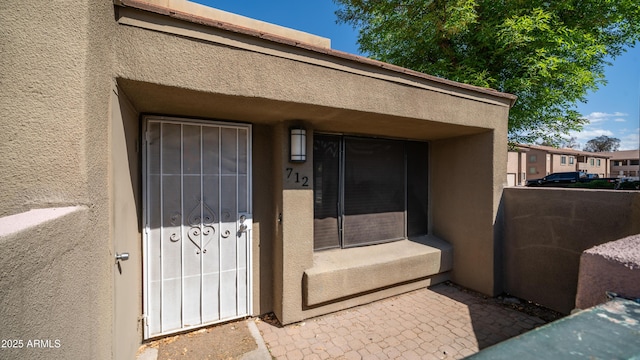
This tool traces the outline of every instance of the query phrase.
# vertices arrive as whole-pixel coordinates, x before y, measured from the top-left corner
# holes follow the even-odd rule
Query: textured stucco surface
[[[15,214],[43,204],[60,205],[86,202],[87,187],[86,148],[86,122],[71,120],[83,118],[88,104],[85,94],[87,77],[88,11],[84,2],[73,2],[77,7],[69,12],[65,1],[52,3],[40,2],[7,1],[3,3],[3,11],[0,15],[0,25],[3,35],[0,39],[2,78],[3,89],[0,93],[0,106],[4,119],[0,124],[0,153],[5,154],[0,161],[0,180],[3,190],[0,194],[0,215]],[[38,153],[37,148],[47,148],[46,152]]]
[[[574,308],[578,278],[580,258],[583,251],[594,246],[635,234],[640,233],[640,193],[631,191],[620,191],[538,188],[509,188],[504,191],[504,280],[505,291],[522,298],[533,301],[563,313],[568,313]]]
[[[87,270],[92,268],[94,259],[86,255],[93,251],[91,242],[86,240],[91,236],[91,211],[85,207],[57,208],[59,215],[0,238],[2,261],[0,276],[0,322],[0,338],[23,340],[23,347],[16,349],[2,349],[1,358],[6,359],[38,359],[92,357],[106,357],[105,349],[99,349],[108,339],[108,324],[101,324],[99,314],[93,319],[89,318],[99,301],[99,289],[94,288],[99,282],[100,273]],[[37,339],[59,341],[59,347],[49,348],[27,348],[27,341]],[[101,340],[100,331],[107,331],[107,338]],[[31,216],[31,211],[18,216]],[[73,229],[73,236],[70,235],[69,229]],[[40,210],[47,213],[54,210]]]
[[[594,255],[618,262],[627,267],[632,268],[640,268],[640,235],[633,235],[619,240],[596,246],[585,251],[586,254]]]
[[[26,340],[32,337],[64,339],[59,349],[52,351],[2,353],[2,358],[110,358],[112,349],[112,257],[110,244],[108,175],[109,97],[112,82],[114,18],[113,4],[109,1],[4,1],[0,21],[0,74],[0,110],[4,117],[0,124],[0,169],[0,216],[14,215],[30,210],[54,207],[83,206],[84,210],[36,228],[10,235],[0,250],[0,257],[8,260],[0,263],[0,272],[3,276],[2,311],[6,312],[0,319],[3,338],[20,337]]]
[[[431,212],[433,219],[433,234],[451,243],[454,250],[454,266],[452,272],[452,281],[464,286],[489,295],[494,295],[500,286],[494,282],[496,254],[494,227],[500,204],[502,189],[506,184],[506,128],[498,128],[494,131],[432,142],[431,151]]]
[[[305,305],[312,307],[323,303],[372,291],[402,283],[430,277],[451,270],[453,259],[453,250],[450,244],[433,237],[422,237],[419,242],[407,240],[373,246],[358,247],[349,249],[338,249],[314,253],[314,266],[304,271],[303,288]]]
[[[167,34],[121,25],[117,32],[122,46],[117,47],[118,66],[117,73],[125,89],[141,112],[165,112],[179,110],[188,116],[209,116],[255,122],[276,122],[285,119],[303,119],[314,125],[316,131],[338,131],[429,139],[475,133],[504,125],[504,114],[509,102],[505,99],[489,97],[485,94],[477,94],[421,79],[410,79],[393,72],[300,49],[292,49],[280,44],[266,44],[267,53],[255,47],[223,46],[205,41],[187,40]],[[175,96],[183,94],[188,106],[177,104],[183,96]],[[219,35],[213,34],[211,40],[219,41]],[[460,100],[462,95],[470,97],[467,101]],[[224,38],[235,38],[231,34]]]
[[[254,128],[254,313],[275,312],[283,324],[419,288],[449,278],[447,274],[408,283],[311,309],[303,308],[302,278],[305,270],[313,268],[313,220],[312,161],[297,165],[288,163],[288,127],[294,123],[307,126],[309,154],[314,130],[431,141],[431,231],[454,246],[454,278],[462,285],[492,294],[494,286],[493,228],[506,171],[506,128],[510,97],[405,73],[331,54],[238,34],[134,10],[129,15],[142,14],[136,21],[153,23],[156,30],[116,23],[121,9],[109,0],[41,2],[8,0],[0,14],[0,68],[2,87],[0,94],[0,152],[5,155],[0,162],[0,216],[5,217],[35,209],[80,205],[82,209],[40,226],[5,234],[0,250],[2,282],[2,335],[62,339],[62,347],[55,352],[28,353],[29,358],[126,358],[140,342],[141,269],[140,228],[141,221],[139,116],[146,113],[248,122]],[[137,258],[121,264],[124,272],[117,271],[114,254],[125,250]],[[287,176],[287,167],[312,180],[304,188]],[[129,291],[133,302],[121,312],[123,292]],[[122,335],[117,326],[125,318],[129,335]],[[8,358],[25,358],[24,353],[10,353]],[[119,340],[129,341],[123,353]],[[123,282],[119,274],[132,275]],[[479,179],[470,185],[467,176]]]
[[[608,301],[605,295],[607,291],[616,293],[623,296],[635,298],[640,298],[640,233],[615,241],[596,246],[585,251],[580,258],[579,274],[575,306],[579,309],[584,309]]]

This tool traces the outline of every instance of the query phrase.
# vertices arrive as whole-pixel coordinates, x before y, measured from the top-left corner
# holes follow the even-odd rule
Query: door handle
[[[129,253],[125,252],[123,253],[119,253],[121,254],[116,253],[115,257],[116,261],[125,261],[129,259]]]

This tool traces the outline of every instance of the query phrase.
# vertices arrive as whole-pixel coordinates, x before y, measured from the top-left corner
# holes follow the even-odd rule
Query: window
[[[601,165],[601,159],[597,159],[597,166],[600,167]]]
[[[575,157],[571,156],[569,158],[569,164],[572,165],[574,164],[574,158]]]
[[[566,165],[567,163],[567,157],[565,156],[561,156],[561,163],[562,165]]]
[[[594,166],[594,159],[592,158],[588,160],[590,161],[589,162],[591,166]]]
[[[537,156],[535,155],[530,155],[529,160],[531,162],[536,162],[537,160]]]
[[[536,171],[536,167],[530,167],[529,170],[529,174],[534,174],[538,173]]]
[[[427,143],[407,141],[315,134],[314,142],[314,250],[351,247],[403,239],[410,236],[427,234],[427,205],[428,183],[427,159],[428,149]]]
[[[640,165],[640,160],[629,160],[629,165],[635,166]]]

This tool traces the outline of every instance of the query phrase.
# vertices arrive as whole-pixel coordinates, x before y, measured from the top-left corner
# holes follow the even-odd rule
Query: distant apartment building
[[[517,148],[508,152],[507,167],[507,186],[522,186],[526,185],[527,177],[527,155],[528,149],[524,148]]]
[[[518,145],[516,150],[510,152],[507,165],[508,173],[507,177],[509,186],[520,185],[525,185],[527,180],[533,180],[541,178],[551,173],[574,171],[582,171],[591,174],[596,174],[600,177],[609,177],[609,153],[596,153],[570,149],[559,149],[547,146],[535,145]],[[517,169],[517,173],[511,172]]]
[[[640,176],[640,150],[636,149],[637,150],[630,150],[602,153],[610,157],[610,177],[636,177]]]

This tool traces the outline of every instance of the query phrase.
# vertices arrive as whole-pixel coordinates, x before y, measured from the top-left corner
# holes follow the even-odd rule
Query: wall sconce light
[[[294,128],[296,127],[290,129],[290,162],[306,162],[306,130],[302,128]]]

